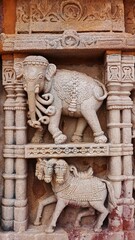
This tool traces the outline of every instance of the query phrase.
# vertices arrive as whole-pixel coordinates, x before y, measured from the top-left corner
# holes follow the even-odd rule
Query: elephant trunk
[[[35,128],[41,128],[41,126],[40,122],[36,120],[36,99],[35,92],[33,91],[27,91],[28,97],[29,112],[30,116],[30,120],[28,120],[29,125]]]

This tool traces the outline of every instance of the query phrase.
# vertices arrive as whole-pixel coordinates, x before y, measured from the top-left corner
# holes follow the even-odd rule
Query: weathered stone
[[[134,35],[135,31],[135,0],[102,1],[68,0],[59,0],[54,3],[50,0],[2,0],[0,4],[0,33],[0,53],[2,57],[1,89],[0,104],[1,123],[0,128],[0,151],[1,155],[0,166],[0,202],[2,202],[0,239],[23,240],[29,239],[66,240],[96,240],[100,239],[115,240],[135,239],[134,218],[134,200],[135,178],[134,151],[135,123],[135,39]],[[84,110],[88,124],[81,118],[77,126],[78,119],[73,117],[73,115],[82,113],[82,105],[91,97]],[[111,189],[117,206],[111,209],[109,194],[106,185],[110,181]],[[61,114],[57,117],[50,128],[49,120],[58,113],[58,109],[65,110],[68,116]],[[97,200],[97,205],[93,205],[89,210],[82,208],[82,202],[87,205],[86,199],[92,199],[90,206]],[[103,191],[98,195],[98,186],[104,189],[104,196],[105,202],[100,200]],[[65,182],[65,174],[70,167],[70,178]],[[49,234],[44,231],[50,226],[50,232],[55,226],[55,232]],[[56,141],[59,133],[65,140]],[[100,230],[101,224],[103,229],[100,233],[96,233],[92,230]],[[67,207],[62,211],[62,204],[66,202]],[[30,84],[34,80],[34,90],[30,88]],[[106,91],[108,92],[105,100],[101,99]],[[68,185],[57,193],[56,184],[58,189]],[[78,190],[71,191],[73,186],[77,186]],[[41,218],[41,226],[34,226],[34,222],[38,225]],[[90,90],[95,92],[95,96],[90,94]],[[98,222],[97,229],[95,229],[95,222]],[[35,133],[33,126],[38,128]],[[58,72],[63,76],[58,78]],[[35,107],[31,104],[35,100]],[[65,198],[58,198],[63,194]],[[99,101],[94,100],[96,95]],[[25,93],[24,89],[28,91],[31,93]],[[76,226],[81,221],[81,226]],[[59,205],[57,210],[56,201]],[[35,111],[37,115],[33,118]],[[47,183],[51,181],[52,185]]]

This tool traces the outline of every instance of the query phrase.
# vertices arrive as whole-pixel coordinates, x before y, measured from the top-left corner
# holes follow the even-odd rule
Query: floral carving
[[[67,20],[80,20],[82,16],[83,12],[83,8],[81,4],[80,5],[79,1],[74,1],[76,0],[71,1],[67,0],[66,1],[62,1],[61,6],[61,14],[62,18],[66,21]]]
[[[66,30],[63,34],[62,38],[61,43],[63,47],[67,47],[69,48],[76,47],[80,44],[80,40],[79,36],[77,32],[73,30]]]
[[[46,32],[61,31],[70,29],[74,28],[78,31],[87,31],[112,30],[112,25],[111,21],[120,22],[121,24],[123,17],[123,9],[120,4],[121,3],[113,4],[115,3],[108,0],[101,2],[100,0],[94,1],[89,0],[86,2],[74,0],[56,1],[54,5],[53,2],[49,0],[44,1],[42,0],[37,1],[33,0],[29,2],[25,0],[22,1],[18,0],[17,9],[17,27],[16,25],[17,32],[21,32],[23,29],[23,32]],[[114,30],[118,30],[116,25]],[[121,25],[121,30],[125,27]],[[100,8],[98,7],[100,3]],[[91,6],[88,8],[87,6]],[[105,20],[105,25],[104,23]]]
[[[120,70],[118,66],[116,65],[112,65],[114,66],[110,66],[109,69],[109,80],[112,81],[118,81],[120,77]]]
[[[133,81],[134,80],[133,71],[132,67],[130,66],[123,66],[122,71],[122,81]]]
[[[15,80],[15,72],[13,66],[13,62],[11,61],[3,61],[3,85],[11,84],[12,83],[13,84]]]

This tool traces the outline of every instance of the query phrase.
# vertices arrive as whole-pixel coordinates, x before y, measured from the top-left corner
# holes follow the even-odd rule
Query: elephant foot
[[[74,134],[72,137],[71,141],[75,143],[79,143],[82,142],[82,135],[80,135]]]
[[[54,227],[50,226],[44,231],[47,233],[53,233],[54,231]]]
[[[66,142],[67,138],[67,136],[63,134],[60,134],[60,135],[54,138],[55,144],[61,144]]]
[[[108,142],[107,141],[107,137],[104,135],[100,135],[102,136],[97,136],[94,138],[94,142],[100,144]]]

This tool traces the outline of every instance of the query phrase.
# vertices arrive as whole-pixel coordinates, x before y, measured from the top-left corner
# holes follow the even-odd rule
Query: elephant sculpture
[[[91,128],[93,132],[94,138],[94,143],[105,143],[107,139],[102,130],[96,113],[105,98],[106,98],[107,94],[106,90],[103,84],[87,75],[79,72],[61,69],[57,69],[54,64],[50,64],[46,58],[42,56],[29,56],[24,59],[23,63],[15,64],[16,76],[19,80],[23,75],[23,83],[24,89],[27,93],[28,97],[29,112],[30,118],[29,123],[32,127],[40,129],[41,127],[41,122],[37,120],[36,115],[40,116],[41,112],[46,113],[50,112],[48,124],[48,129],[52,136],[56,144],[60,144],[65,142],[67,138],[62,132],[59,128],[59,124],[62,113],[71,116],[79,118],[79,120],[72,140],[74,140],[81,137],[87,123],[88,123]],[[48,112],[41,104],[47,105],[52,104],[50,107]],[[39,95],[39,93],[44,93],[43,95],[45,99],[43,100]]]
[[[38,207],[37,214],[34,224],[39,225],[41,224],[41,220],[43,209],[46,205],[56,202],[56,206],[53,214],[51,222],[49,226],[46,231],[49,233],[53,232],[56,226],[57,220],[63,209],[68,205],[76,206],[84,208],[84,212],[79,213],[74,226],[78,226],[80,222],[82,217],[90,215],[90,209],[91,207],[98,211],[100,214],[95,226],[94,229],[95,232],[100,232],[104,220],[110,211],[106,207],[105,209],[104,203],[108,192],[109,194],[109,201],[112,208],[116,208],[116,200],[114,196],[114,191],[112,185],[107,181],[93,176],[93,171],[91,167],[86,171],[82,172],[78,172],[75,166],[71,166],[67,164],[65,160],[61,159],[54,159],[46,160],[38,159],[36,167],[36,175],[41,181],[41,179],[48,183],[51,182],[52,188],[54,194],[51,196],[41,201],[40,202]]]

